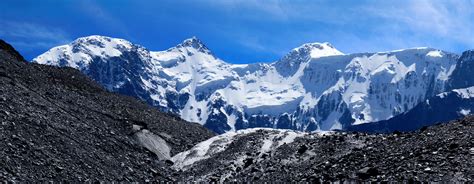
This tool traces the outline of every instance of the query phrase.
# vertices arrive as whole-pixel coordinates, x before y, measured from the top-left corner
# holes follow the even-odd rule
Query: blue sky
[[[155,51],[164,50],[175,45],[192,36],[197,36],[220,58],[231,63],[267,62],[276,60],[293,48],[308,42],[329,42],[344,53],[384,51],[411,47],[426,46],[458,53],[474,47],[474,1],[442,0],[386,0],[382,1],[368,0],[347,1],[343,0],[333,1],[293,0],[289,1],[277,0],[153,0],[40,0],[0,0],[0,38],[9,42],[21,52],[29,60],[55,46],[68,43],[79,37],[91,35],[102,35],[123,38]]]

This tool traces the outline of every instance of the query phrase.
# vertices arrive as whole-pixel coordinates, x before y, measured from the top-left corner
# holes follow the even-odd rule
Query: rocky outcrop
[[[456,89],[469,87],[474,86],[474,77],[472,77],[472,75],[474,71],[474,50],[470,50],[462,53],[462,54],[456,65],[457,65],[450,78],[448,86],[451,89]]]

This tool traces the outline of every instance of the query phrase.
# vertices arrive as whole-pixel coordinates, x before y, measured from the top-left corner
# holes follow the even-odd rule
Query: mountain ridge
[[[286,128],[309,131],[316,130],[342,129],[348,126],[388,119],[410,109],[427,98],[445,91],[448,80],[456,66],[459,55],[431,48],[414,48],[388,52],[345,54],[337,53],[323,57],[311,57],[312,46],[305,44],[291,51],[281,59],[270,63],[242,64],[230,64],[218,58],[196,37],[184,41],[176,47],[156,52],[134,44],[130,49],[122,49],[122,55],[109,57],[106,53],[87,58],[94,66],[81,68],[77,63],[81,63],[80,56],[95,53],[85,49],[73,55],[66,51],[62,57],[51,50],[33,60],[34,62],[59,66],[69,66],[77,68],[103,85],[109,90],[137,97],[165,111],[178,114],[185,120],[202,124],[218,133],[245,128],[260,127]],[[316,49],[324,47],[338,51],[328,43],[314,43]]]

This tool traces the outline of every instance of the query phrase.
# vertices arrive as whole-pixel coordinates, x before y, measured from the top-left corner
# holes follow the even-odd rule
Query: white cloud
[[[467,48],[474,47],[474,7],[474,1],[464,0],[414,0],[360,1],[356,2],[346,1],[342,2],[336,1],[304,1],[268,0],[264,1],[254,0],[227,0],[219,1],[203,0],[210,6],[231,14],[238,13],[238,18],[258,22],[270,22],[274,21],[291,23],[297,26],[305,25],[306,27],[292,29],[311,33],[303,35],[299,34],[301,40],[312,41],[321,41],[307,39],[321,39],[325,36],[314,36],[318,34],[324,34],[333,35],[331,40],[325,39],[330,42],[337,42],[344,37],[365,42],[360,44],[372,45],[371,47],[383,49],[399,49],[396,47],[430,46],[450,49],[454,46]],[[248,43],[265,42],[267,38],[249,38]],[[249,44],[250,48],[261,49],[270,46]],[[332,32],[322,32],[327,30],[318,30],[322,26],[331,26]],[[343,33],[342,37],[334,34],[334,33]]]
[[[392,30],[395,32],[409,31],[414,35],[408,35],[409,38],[429,37],[436,38],[445,39],[458,42],[470,47],[474,47],[474,21],[473,23],[474,17],[474,1],[468,1],[454,0],[450,1],[434,0],[416,0],[411,1],[404,1],[397,3],[382,3],[376,4],[365,9],[371,16],[379,17],[384,19],[386,24],[378,26],[379,29],[392,28],[398,25],[397,30]],[[403,37],[399,39],[407,39]]]
[[[15,45],[15,43],[23,47],[30,48],[45,48],[61,44],[68,43],[70,40],[69,36],[65,32],[60,29],[47,27],[40,25],[32,23],[26,22],[20,22],[0,21],[0,37],[7,38]]]

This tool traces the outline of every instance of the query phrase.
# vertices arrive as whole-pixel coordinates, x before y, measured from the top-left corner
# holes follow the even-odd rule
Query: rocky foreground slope
[[[0,40],[0,176],[0,180],[34,181],[49,180],[67,180],[72,181],[99,180],[132,181],[159,180],[166,181],[168,170],[164,160],[177,153],[187,150],[197,143],[215,135],[198,124],[184,122],[179,118],[162,113],[133,98],[115,94],[108,92],[78,71],[70,68],[63,68],[27,63],[11,46]]]
[[[211,139],[198,145],[189,151],[181,153],[171,159],[175,162],[173,168],[181,172],[178,178],[182,181],[278,181],[282,182],[325,181],[427,181],[474,182],[474,117],[468,117],[464,119],[442,124],[409,133],[379,134],[352,133],[342,132],[305,133],[281,130],[263,129],[253,129],[227,133]]]

